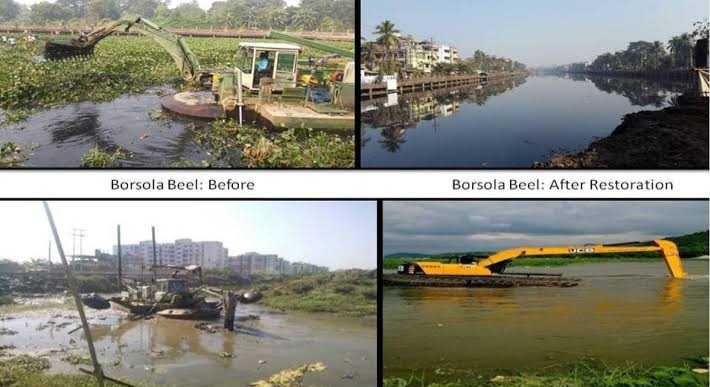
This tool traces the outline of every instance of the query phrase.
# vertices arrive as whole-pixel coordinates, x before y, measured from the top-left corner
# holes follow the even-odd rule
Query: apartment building
[[[156,244],[156,259],[158,264],[167,265],[178,265],[182,266],[192,264],[199,265],[205,268],[219,268],[224,267],[225,261],[228,255],[228,249],[224,248],[222,242],[212,241],[193,241],[190,239],[179,239],[172,243],[162,243]],[[133,257],[138,260],[142,260],[147,267],[153,264],[153,246],[152,241],[142,241],[137,244],[132,244],[122,245],[122,255],[128,257]],[[118,250],[117,246],[113,246],[113,254],[116,255]]]
[[[281,274],[304,273],[327,272],[328,268],[305,263],[292,263],[274,254],[261,254],[254,252],[249,252],[236,256],[228,257],[225,262],[225,268],[228,268],[243,275],[260,274]]]

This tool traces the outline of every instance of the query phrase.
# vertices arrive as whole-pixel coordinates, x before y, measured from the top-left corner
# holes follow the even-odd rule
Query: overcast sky
[[[470,57],[477,48],[491,54],[516,59],[530,66],[564,64],[581,61],[591,61],[599,54],[625,49],[628,42],[640,40],[666,42],[674,35],[692,31],[692,23],[708,17],[708,0],[597,0],[592,2],[580,0],[448,0],[440,3],[430,0],[362,0],[362,32],[370,39],[375,26],[386,19],[391,19],[402,32],[412,34],[422,39],[432,39],[459,47],[463,57]]]
[[[95,248],[110,252],[116,241],[116,224],[122,224],[122,243],[127,244],[151,239],[151,226],[156,226],[156,238],[159,243],[170,242],[180,238],[190,238],[196,241],[210,240],[223,242],[232,256],[251,251],[276,254],[290,261],[304,261],[333,268],[375,268],[377,260],[377,218],[375,202],[245,202],[192,201],[110,202],[97,201],[83,202],[50,202],[66,254],[72,254],[72,228],[86,229],[83,252],[92,255]],[[31,258],[46,258],[51,233],[41,202],[6,202],[0,202],[0,258],[23,260]],[[52,259],[59,259],[55,248]]]
[[[211,7],[211,4],[218,0],[198,0],[198,3],[202,9],[207,10]],[[173,8],[183,3],[189,3],[193,0],[169,0],[169,8]],[[31,5],[40,2],[44,0],[14,0],[20,4]],[[300,2],[300,0],[284,0],[288,6],[297,6]],[[51,0],[48,2],[54,3],[56,0]]]
[[[614,243],[651,240],[655,238],[680,235],[708,229],[709,206],[707,201],[632,202],[592,201],[537,201],[417,202],[385,202],[383,208],[384,254],[400,252],[433,253],[472,251],[495,251],[507,248],[528,245],[536,246],[596,243]]]

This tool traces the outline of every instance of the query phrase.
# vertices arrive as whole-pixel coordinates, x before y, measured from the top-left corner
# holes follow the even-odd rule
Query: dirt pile
[[[575,154],[562,154],[554,155],[544,162],[536,162],[532,167],[539,168],[601,168],[624,169],[708,169],[708,98],[684,95],[679,97],[676,105],[659,111],[643,111],[626,115],[622,123],[609,136],[591,143],[587,149]]]

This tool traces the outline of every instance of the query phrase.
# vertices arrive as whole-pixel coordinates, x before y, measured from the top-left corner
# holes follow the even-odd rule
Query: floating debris
[[[304,365],[284,370],[276,374],[265,380],[262,380],[249,384],[253,387],[294,387],[301,386],[305,375],[309,372],[319,372],[325,370],[327,367],[321,362]]]
[[[61,360],[70,364],[75,365],[83,364],[86,365],[91,365],[91,360],[88,358],[78,355],[73,354],[63,357]]]
[[[218,358],[232,358],[235,356],[231,353],[227,352],[220,352],[218,356],[220,357]]]
[[[14,335],[18,333],[18,332],[7,328],[1,327],[0,328],[0,336],[5,335]]]

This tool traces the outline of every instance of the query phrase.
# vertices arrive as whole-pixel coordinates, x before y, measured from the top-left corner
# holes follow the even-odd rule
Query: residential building
[[[197,242],[190,239],[179,239],[172,243],[160,243],[156,244],[156,260],[159,265],[174,265],[183,266],[192,264],[199,265],[205,268],[219,268],[224,267],[225,261],[228,255],[228,249],[224,248],[222,242],[212,241],[205,241]],[[142,241],[137,244],[132,244],[122,245],[122,255],[134,257],[143,261],[143,265],[150,266],[153,262],[153,246],[152,241]],[[113,254],[117,255],[117,246],[113,246]]]

